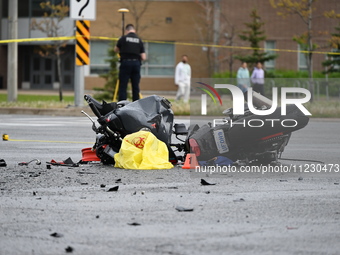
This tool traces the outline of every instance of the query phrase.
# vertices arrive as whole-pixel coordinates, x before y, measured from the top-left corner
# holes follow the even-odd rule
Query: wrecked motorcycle
[[[119,151],[123,139],[126,135],[143,130],[152,132],[157,138],[166,144],[169,152],[169,161],[175,165],[182,157],[175,154],[174,150],[179,152],[188,150],[185,147],[185,141],[178,136],[188,134],[184,124],[174,124],[174,115],[171,107],[171,103],[165,98],[155,95],[144,98],[133,102],[125,101],[121,101],[117,103],[107,103],[104,101],[100,103],[89,95],[85,95],[84,97],[91,109],[98,119],[99,127],[96,127],[95,123],[89,115],[84,112],[93,122],[92,129],[97,133],[96,141],[92,149],[96,151],[97,158],[100,158],[102,163],[107,164],[114,164],[113,155]],[[173,132],[179,140],[179,143],[171,143],[171,139]]]
[[[274,161],[277,162],[289,141],[292,132],[296,131],[304,127],[308,124],[309,118],[295,104],[286,106],[286,114],[281,114],[281,107],[277,107],[270,115],[256,115],[250,111],[246,103],[243,115],[237,115],[233,113],[233,107],[222,112],[227,116],[216,124],[209,123],[202,126],[195,125],[192,129],[188,138],[191,149],[199,160],[208,160],[219,155],[224,156],[230,159],[234,162],[238,161],[243,164],[247,164],[251,162],[256,162],[262,164],[268,164]],[[265,111],[271,108],[272,101],[265,97],[255,92],[252,93],[253,102],[253,106],[257,109]]]
[[[99,128],[89,115],[84,112],[93,122],[92,128],[97,134],[96,141],[93,148],[103,164],[114,164],[113,155],[119,151],[125,135],[144,130],[152,132],[156,137],[167,145],[169,152],[169,161],[175,165],[179,160],[183,161],[187,153],[194,153],[199,161],[207,161],[217,156],[224,156],[235,162],[237,161],[247,163],[255,161],[266,164],[278,160],[289,141],[291,133],[306,126],[309,120],[295,105],[287,105],[286,114],[282,116],[280,106],[272,114],[265,116],[254,115],[245,105],[245,115],[235,115],[232,108],[228,109],[223,112],[227,117],[221,118],[219,124],[209,122],[200,126],[194,123],[187,129],[184,124],[174,124],[174,115],[169,101],[162,97],[155,95],[144,98],[133,102],[125,101],[114,103],[99,102],[89,95],[83,96],[98,119]],[[262,110],[268,109],[271,101],[254,92],[254,106]],[[172,143],[172,134],[176,136],[178,143]],[[184,156],[176,152],[181,152]]]

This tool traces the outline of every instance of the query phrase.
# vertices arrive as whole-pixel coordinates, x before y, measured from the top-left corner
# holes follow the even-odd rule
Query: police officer
[[[146,59],[145,49],[142,41],[137,35],[134,27],[132,24],[128,24],[125,28],[125,35],[120,38],[117,43],[114,51],[120,53],[120,62],[121,62],[119,70],[119,101],[127,99],[127,87],[129,79],[131,79],[133,100],[134,101],[139,99],[139,91],[140,93],[139,85],[141,76],[140,73],[141,65],[141,61]]]

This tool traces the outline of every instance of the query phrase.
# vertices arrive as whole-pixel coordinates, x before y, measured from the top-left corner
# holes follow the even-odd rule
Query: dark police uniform
[[[145,52],[144,46],[142,41],[135,33],[131,32],[126,35],[121,37],[118,41],[116,46],[119,48],[120,58],[121,56],[121,62],[119,70],[119,79],[120,83],[119,88],[119,100],[127,100],[127,87],[129,79],[131,79],[132,88],[133,100],[134,101],[139,99],[139,84],[141,76],[140,74],[141,64],[141,58],[140,54]]]

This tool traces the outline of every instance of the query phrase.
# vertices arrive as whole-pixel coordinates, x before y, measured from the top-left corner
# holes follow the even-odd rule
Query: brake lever
[[[92,130],[97,133],[99,133],[99,131],[95,124],[95,122],[92,117],[88,115],[85,111],[82,110],[81,113],[82,113],[88,117],[93,124],[92,125]]]

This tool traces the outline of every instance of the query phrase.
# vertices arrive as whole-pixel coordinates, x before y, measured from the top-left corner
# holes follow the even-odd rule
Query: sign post
[[[96,15],[96,0],[70,0],[70,18],[76,20],[76,33],[75,31],[76,38],[75,63],[76,61],[75,70],[74,81],[75,105],[76,107],[83,106],[84,102],[84,65],[90,65],[90,20],[95,20]]]

